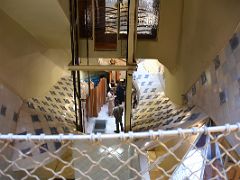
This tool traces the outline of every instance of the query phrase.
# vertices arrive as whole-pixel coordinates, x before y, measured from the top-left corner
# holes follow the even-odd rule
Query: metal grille
[[[240,138],[239,134],[240,130],[240,124],[235,125],[230,125],[210,127],[196,127],[189,129],[182,129],[162,131],[163,130],[137,133],[130,132],[126,133],[115,134],[65,135],[61,134],[57,135],[16,135],[10,134],[4,135],[0,134],[0,179],[122,179],[207,179],[240,179],[240,163],[238,154],[240,151]]]

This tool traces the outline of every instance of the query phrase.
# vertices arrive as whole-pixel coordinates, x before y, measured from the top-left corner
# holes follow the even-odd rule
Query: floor
[[[94,129],[95,121],[98,120],[105,120],[107,121],[106,126],[106,128],[105,133],[109,134],[114,133],[114,130],[116,130],[115,119],[113,116],[108,116],[108,104],[107,103],[102,106],[101,110],[98,115],[98,117],[89,118],[88,121],[86,131],[87,134],[92,133]],[[124,125],[124,113],[123,115],[123,127]]]

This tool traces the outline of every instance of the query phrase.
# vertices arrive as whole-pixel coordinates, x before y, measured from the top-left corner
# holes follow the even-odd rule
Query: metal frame
[[[89,71],[110,71],[114,70],[119,71],[126,71],[127,76],[126,77],[126,86],[125,109],[125,130],[126,132],[131,130],[132,92],[132,74],[136,69],[135,54],[136,50],[137,28],[138,0],[134,0],[128,1],[129,5],[128,14],[128,28],[127,57],[127,66],[121,66],[111,65],[107,66],[95,65],[89,65],[89,57],[86,65],[80,65],[78,52],[79,50],[78,44],[79,32],[79,14],[76,8],[78,5],[77,0],[70,0],[71,29],[71,34],[72,56],[72,64],[68,68],[68,70],[72,71],[73,77],[74,92],[75,108],[76,121],[77,129],[84,133],[84,124],[82,116],[81,99],[80,73],[80,71],[88,71],[88,80],[89,78]],[[88,38],[87,41],[87,57],[89,56],[88,53]]]
[[[113,70],[120,71],[135,71],[137,66],[136,64],[132,64],[130,65],[123,66],[113,65],[105,65],[107,66],[101,65],[82,65],[68,66],[68,70],[75,71],[80,71],[78,70],[85,71],[109,71]]]
[[[72,63],[72,65],[79,65],[79,60],[78,47],[79,49],[78,42],[79,35],[78,12],[78,8],[77,10],[78,5],[78,1],[76,0],[71,0],[69,1],[70,13],[70,23],[71,43]],[[82,118],[81,96],[81,91],[80,76],[80,72],[79,70],[77,71],[72,71],[73,80],[74,94],[75,113],[76,119],[75,123],[76,125],[76,130],[81,131],[79,132],[84,132],[84,124]]]
[[[138,0],[129,0],[128,3],[129,3],[128,8],[129,6],[128,16],[129,20],[128,21],[128,34],[127,53],[127,64],[130,65],[136,64],[135,55],[136,50],[137,30],[138,4]],[[132,73],[134,72],[130,71],[127,71],[126,84],[126,89],[125,112],[125,132],[127,132],[131,130],[132,107]]]

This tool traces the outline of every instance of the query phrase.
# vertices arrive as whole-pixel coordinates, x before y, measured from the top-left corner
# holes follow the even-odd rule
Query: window
[[[97,42],[103,41],[111,44],[116,41],[118,31],[119,29],[119,36],[120,39],[127,38],[128,11],[128,0],[121,0],[119,10],[118,7],[118,0],[95,0],[95,38],[98,37]],[[139,0],[138,11],[138,22],[137,29],[138,39],[155,39],[157,36],[157,32],[159,17],[159,0]],[[92,6],[91,1],[83,0],[79,2],[79,7],[80,29],[80,37],[87,37],[91,38],[92,36],[93,17],[92,16]],[[118,19],[118,11],[120,11],[120,15]],[[119,28],[118,30],[118,26],[119,24]]]

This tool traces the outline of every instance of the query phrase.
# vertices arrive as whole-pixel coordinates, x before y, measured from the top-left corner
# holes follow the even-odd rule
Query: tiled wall
[[[1,84],[0,85],[0,125],[1,123],[0,129],[0,133],[15,133],[17,123],[19,115],[19,110],[22,104],[22,102],[21,98],[16,95],[7,88]],[[3,125],[4,123],[4,127]]]
[[[235,33],[224,48],[220,53],[216,55],[209,67],[203,72],[199,79],[192,87],[187,94],[188,104],[192,105],[197,105],[209,115],[215,122],[217,125],[240,123],[240,44],[240,31],[237,32],[239,33]],[[233,136],[229,137],[228,135],[227,140],[233,145],[239,142]],[[240,148],[236,151],[240,152]]]
[[[193,104],[198,106],[204,110],[218,125],[229,123],[231,124],[235,123],[240,122],[240,44],[240,33],[235,33],[225,48],[215,57],[210,65],[201,75],[198,81],[192,86],[191,90],[187,94],[188,102],[191,106]]]
[[[59,79],[59,80],[44,96],[40,97],[31,98],[23,101],[16,95],[2,85],[0,85],[0,133],[26,134],[28,133],[37,135],[42,134],[76,133],[74,121],[75,121],[75,113],[74,108],[73,93],[72,80],[70,76],[66,76]],[[62,143],[57,141],[49,142],[42,143],[38,148],[36,148],[30,152],[30,151],[33,146],[32,142],[20,141],[15,141],[14,146],[22,152],[30,157],[33,157],[39,159],[44,158],[46,155],[45,150],[54,151],[62,147]],[[32,166],[34,165],[29,158],[25,158],[18,161],[18,165],[27,168],[33,168]],[[2,152],[10,158],[14,158],[19,156],[19,152],[15,152],[12,154],[9,152]],[[5,163],[0,163],[1,168]]]
[[[209,117],[204,113],[202,113],[201,110],[193,106],[187,107],[180,107],[176,106],[173,102],[171,102],[169,98],[164,95],[164,82],[162,73],[158,73],[154,72],[154,73],[144,70],[140,63],[138,66],[138,70],[134,74],[134,84],[136,84],[138,88],[139,94],[139,102],[137,108],[133,110],[133,118],[132,123],[133,131],[147,131],[150,129],[156,130],[161,129],[172,129],[182,127],[189,127],[200,121],[203,122]]]

